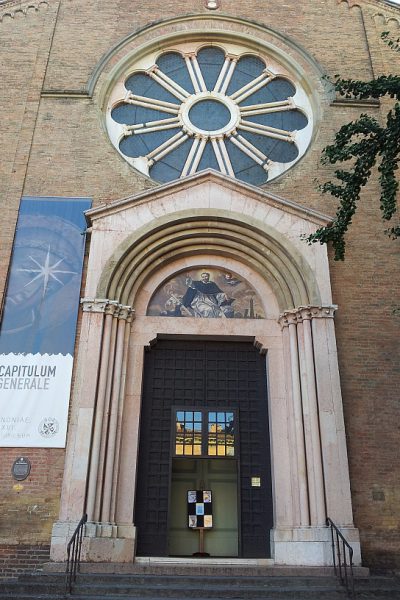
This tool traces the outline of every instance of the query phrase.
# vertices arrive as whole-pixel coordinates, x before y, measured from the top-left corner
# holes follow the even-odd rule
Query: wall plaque
[[[30,461],[24,457],[18,457],[14,462],[12,468],[12,474],[15,480],[22,481],[26,479],[30,473],[31,467]]]

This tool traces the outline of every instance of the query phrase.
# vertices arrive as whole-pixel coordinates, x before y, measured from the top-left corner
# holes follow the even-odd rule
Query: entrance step
[[[164,598],[170,600],[227,600],[346,600],[346,592],[333,575],[301,575],[289,576],[266,574],[265,567],[263,575],[250,574],[244,575],[233,574],[195,575],[132,573],[128,574],[106,573],[80,573],[72,595],[73,600],[159,600]],[[36,573],[29,575],[24,575],[14,580],[3,581],[0,587],[0,599],[17,600],[54,600],[64,598],[64,574]],[[357,576],[355,582],[357,600],[400,600],[400,579],[395,577]]]

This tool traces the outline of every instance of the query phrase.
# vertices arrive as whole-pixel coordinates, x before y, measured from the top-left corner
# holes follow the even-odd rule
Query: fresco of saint
[[[191,270],[187,272],[174,275],[161,285],[154,294],[148,306],[147,315],[154,316],[205,318],[264,318],[264,313],[261,302],[256,292],[248,282],[233,273],[210,267],[203,270]]]
[[[221,317],[230,318],[234,318],[234,311],[232,307],[234,299],[227,296],[216,283],[210,281],[210,272],[202,272],[200,281],[192,280],[191,277],[187,277],[185,283],[188,288],[182,299],[181,305],[193,313],[192,316],[204,318],[216,318]]]

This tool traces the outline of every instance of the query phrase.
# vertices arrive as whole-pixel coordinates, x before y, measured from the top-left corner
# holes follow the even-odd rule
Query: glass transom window
[[[174,455],[184,457],[192,456],[199,457],[235,457],[236,426],[235,428],[236,415],[234,411],[217,411],[216,410],[176,410],[174,422]]]
[[[107,114],[107,128],[112,142],[121,155],[135,168],[159,182],[168,182],[210,168],[248,183],[262,185],[288,169],[305,153],[312,136],[312,110],[306,94],[294,77],[273,59],[242,47],[225,45],[190,45],[185,43],[158,54],[154,53],[140,59],[121,79],[112,91]]]

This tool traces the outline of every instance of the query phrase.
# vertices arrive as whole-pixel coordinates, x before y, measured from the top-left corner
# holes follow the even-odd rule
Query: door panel
[[[198,532],[188,529],[187,504],[187,491],[191,489],[199,489],[198,468],[197,459],[174,459],[172,463],[171,486],[169,521],[168,554],[174,556],[190,556],[198,551]]]
[[[236,460],[227,459],[180,459],[173,459],[172,466],[169,531],[169,555],[190,556],[194,553],[199,551],[199,534],[197,530],[189,530],[187,512],[187,490],[208,489],[212,490],[213,514],[213,528],[205,532],[205,551],[212,556],[238,557],[238,510],[237,501],[238,485]]]
[[[138,531],[137,555],[158,556],[168,556],[168,508],[171,472],[171,432],[172,407],[236,409],[238,413],[239,427],[239,457],[238,470],[240,506],[239,515],[239,555],[245,557],[269,557],[269,532],[272,526],[272,507],[265,360],[251,342],[227,342],[159,340],[145,353],[145,363],[141,418],[138,473],[134,520]],[[251,487],[251,477],[260,477],[260,487]],[[225,459],[216,458],[209,460],[218,461]],[[173,544],[174,552],[179,550]]]

